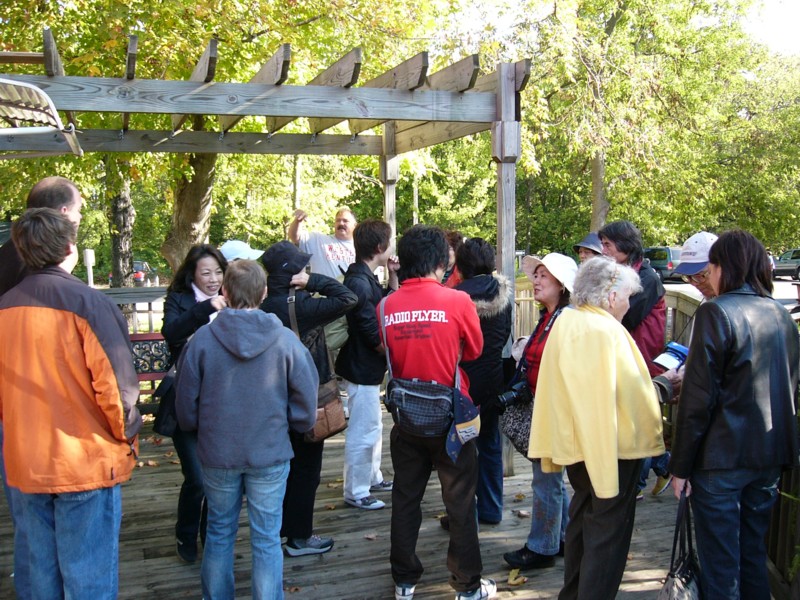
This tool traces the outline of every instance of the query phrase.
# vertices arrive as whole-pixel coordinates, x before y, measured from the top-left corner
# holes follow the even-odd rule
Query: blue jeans
[[[201,540],[205,544],[205,535],[207,512],[204,502],[203,479],[203,472],[197,454],[197,432],[184,432],[178,427],[173,436],[173,444],[180,460],[181,468],[184,479],[179,494],[176,525],[175,530],[177,539],[186,544],[195,546],[199,532]]]
[[[476,492],[478,519],[483,522],[498,523],[502,520],[503,500],[503,473],[502,440],[499,428],[499,419],[496,410],[484,407],[481,411],[481,429],[476,444],[478,451],[478,483]]]
[[[526,545],[528,549],[539,554],[548,555],[556,555],[559,549],[560,544],[565,538],[565,533],[568,521],[569,499],[563,477],[563,472],[551,473],[544,473],[541,468],[541,461],[532,461],[533,480],[531,485],[532,489],[532,503],[531,526]]]
[[[651,468],[657,476],[665,477],[669,474],[668,465],[670,458],[670,454],[668,451],[657,457],[648,458],[644,459],[644,462],[640,476],[638,486],[639,491],[643,490],[646,486],[647,481]]]
[[[20,493],[18,497],[23,505],[23,519],[30,546],[29,559],[31,597],[38,600],[74,599],[113,600],[117,598],[118,576],[119,535],[121,519],[121,487],[117,486],[81,492],[57,494],[32,494]]]
[[[780,468],[764,469],[698,470],[691,475],[692,494],[690,498],[693,511],[698,553],[701,569],[700,584],[706,600],[725,599],[770,600],[765,537],[769,525],[771,510],[777,497],[777,485],[780,474]]]
[[[12,522],[14,536],[13,540],[14,550],[14,583],[17,600],[27,600],[31,598],[28,561],[27,556],[29,549],[27,536],[21,514],[22,510],[21,500],[18,498],[21,493],[18,489],[8,486],[5,471],[3,452],[3,432],[2,425],[0,422],[0,477],[2,477],[4,490]]]
[[[252,555],[252,595],[255,600],[281,600],[283,596],[283,556],[281,548],[280,533],[283,510],[282,506],[290,464],[286,461],[269,467],[229,469],[204,467],[203,471],[208,513],[208,523],[201,575],[203,596],[207,600],[231,600],[235,597],[234,580],[234,549],[243,495],[246,491]]]

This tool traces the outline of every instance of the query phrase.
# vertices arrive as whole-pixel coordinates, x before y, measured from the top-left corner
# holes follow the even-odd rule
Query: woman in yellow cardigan
[[[569,509],[570,518],[565,541],[565,581],[559,599],[614,599],[623,575],[633,529],[638,476],[645,458],[658,455],[664,451],[659,402],[645,362],[634,341],[620,322],[628,308],[630,296],[640,290],[638,274],[630,268],[597,256],[582,265],[575,280],[572,298],[573,308],[564,312],[552,328],[550,341],[544,351],[532,420],[528,457],[541,459],[543,471],[566,468],[574,493]]]

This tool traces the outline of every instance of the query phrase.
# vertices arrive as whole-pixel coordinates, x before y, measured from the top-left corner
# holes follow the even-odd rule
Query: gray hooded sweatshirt
[[[198,329],[182,353],[177,367],[176,386],[176,405],[178,420],[182,431],[198,431],[198,457],[203,466],[221,468],[265,467],[289,460],[293,457],[288,431],[306,432],[314,426],[316,418],[318,374],[310,354],[297,338],[277,317],[259,310],[225,309],[209,324]]]

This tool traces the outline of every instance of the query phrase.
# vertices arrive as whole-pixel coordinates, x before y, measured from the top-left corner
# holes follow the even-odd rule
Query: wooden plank
[[[357,82],[360,72],[362,60],[362,53],[361,48],[355,48],[317,76],[307,85],[346,88],[350,88]],[[316,117],[311,117],[309,123],[312,133],[317,133],[332,126],[341,121],[341,119],[324,119]],[[272,121],[268,126],[269,131],[274,133],[293,120],[284,118]]]
[[[428,52],[422,52],[364,84],[363,87],[382,89],[396,89],[415,90],[425,84],[428,66]],[[386,121],[372,120],[354,120],[350,119],[349,126],[351,133],[357,134],[377,126]]]
[[[85,152],[142,152],[276,154],[341,155],[382,155],[381,136],[367,135],[354,138],[348,135],[319,135],[313,138],[308,134],[278,134],[271,136],[259,133],[231,132],[221,138],[217,132],[201,131],[181,131],[176,134],[170,131],[128,131],[121,135],[119,130],[82,130],[77,133],[77,139]],[[0,136],[0,152],[29,151],[69,152],[62,134],[54,130],[23,136]]]
[[[490,130],[491,125],[486,123],[459,123],[424,122],[415,128],[397,133],[396,140],[396,149],[398,154],[427,147],[477,133]]]
[[[45,64],[45,57],[44,53],[38,52],[0,52],[0,64]]]
[[[137,60],[138,46],[138,35],[133,34],[129,36],[129,40],[126,63],[126,73],[125,77],[127,80],[131,80],[135,78],[135,72]],[[129,128],[130,113],[123,113],[123,121],[122,130],[126,132]]]
[[[43,35],[44,57],[45,71],[48,77],[64,77],[65,73],[62,61],[58,52],[52,32],[48,26],[43,29]],[[66,114],[68,122],[75,126],[76,122],[74,113],[66,110]]]
[[[250,83],[170,81],[139,79],[124,82],[117,78],[67,77],[49,77],[15,74],[0,74],[3,78],[31,83],[40,87],[51,97],[59,110],[176,114],[258,115],[265,116],[362,118],[366,119],[444,121],[490,123],[496,120],[495,95],[486,93],[463,94],[445,91],[416,91],[358,88],[341,89],[324,86],[274,86]]]
[[[282,44],[279,48],[273,55],[250,80],[250,83],[254,83],[270,85],[280,85],[284,83],[288,77],[288,73],[291,60],[291,44]],[[241,116],[219,116],[221,131],[227,132],[243,117]]]
[[[532,63],[531,59],[524,59],[514,63],[515,81],[515,89],[518,93],[526,87],[530,77]],[[496,93],[497,85],[497,70],[490,73],[482,75],[478,78],[475,85],[471,91],[491,92]]]
[[[214,79],[217,59],[217,38],[212,38],[197,63],[190,78],[190,81],[208,83]],[[177,131],[185,121],[188,116],[187,114],[173,114],[171,118],[172,127],[173,131]]]

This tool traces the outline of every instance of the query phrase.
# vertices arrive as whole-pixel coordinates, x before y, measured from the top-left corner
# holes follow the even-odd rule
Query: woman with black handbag
[[[527,394],[528,403],[535,393],[538,381],[540,364],[549,334],[556,320],[569,303],[577,268],[574,260],[562,254],[550,253],[542,259],[526,256],[523,260],[523,271],[533,283],[534,298],[542,308],[540,318],[526,346],[517,377],[524,378],[529,390],[520,390],[523,396]],[[523,569],[545,568],[554,566],[556,555],[563,555],[563,544],[568,517],[567,510],[569,501],[562,473],[546,473],[542,471],[540,461],[534,459],[533,466],[531,527],[526,544],[518,550],[504,554],[504,560],[512,567]],[[530,411],[525,411],[526,429],[530,430]],[[502,397],[512,402],[526,399],[516,399],[506,394]],[[523,451],[524,455],[527,450],[527,439]],[[506,417],[504,425],[510,426]]]
[[[703,598],[769,600],[765,538],[782,468],[798,466],[797,394],[800,347],[797,328],[784,306],[770,297],[773,289],[771,264],[764,246],[748,232],[737,230],[722,233],[709,252],[708,277],[717,296],[697,309],[681,394],[670,466],[676,497],[685,486],[693,508]]]
[[[290,292],[294,292],[293,296],[297,333],[303,343],[310,351],[322,383],[329,381],[336,376],[331,370],[323,327],[351,310],[358,303],[356,295],[335,279],[319,274],[308,274],[304,271],[312,255],[301,252],[292,242],[282,241],[271,246],[260,258],[268,272],[267,285],[268,294],[260,309],[276,315],[286,328],[292,328],[289,306]],[[289,435],[294,455],[291,461],[284,502],[281,536],[288,538],[284,550],[289,557],[324,553],[333,548],[334,539],[313,534],[313,512],[316,493],[320,480],[324,441],[310,442],[305,440],[303,435],[290,430]]]
[[[218,249],[207,244],[193,246],[177,271],[168,291],[164,307],[164,317],[162,333],[169,347],[173,364],[177,364],[182,351],[191,336],[202,326],[210,322],[227,304],[221,293],[222,280],[228,262]],[[176,527],[177,555],[186,562],[194,563],[198,556],[197,538],[199,533],[202,543],[205,537],[206,510],[204,505],[203,476],[197,453],[197,432],[183,432],[177,424],[171,436],[181,464],[181,469],[184,477],[179,496]],[[172,402],[171,415],[165,415],[160,409],[159,414],[176,421],[174,410],[174,387],[161,400],[161,404]],[[158,419],[155,428],[159,426]]]

